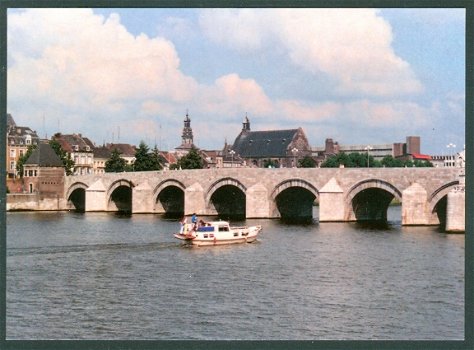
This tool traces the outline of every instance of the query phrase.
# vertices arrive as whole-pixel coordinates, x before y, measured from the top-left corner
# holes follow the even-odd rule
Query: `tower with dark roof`
[[[186,112],[182,134],[182,140],[181,145],[175,148],[176,152],[179,158],[180,157],[185,155],[192,149],[190,148],[194,148],[199,149],[194,145],[193,140],[193,132],[191,126],[191,120],[189,116],[188,112]]]
[[[188,113],[186,113],[186,116],[184,120],[184,125],[182,135],[182,142],[181,146],[192,145],[193,143],[193,132],[191,126],[191,120],[189,117]]]
[[[242,132],[246,132],[250,131],[250,122],[247,116],[247,115],[246,113],[245,120],[244,118],[243,123]]]
[[[59,157],[48,143],[39,143],[35,150],[31,154],[23,166],[23,181],[25,190],[30,193],[36,193],[40,194],[44,197],[53,198],[59,198],[63,196],[65,171],[63,163]]]

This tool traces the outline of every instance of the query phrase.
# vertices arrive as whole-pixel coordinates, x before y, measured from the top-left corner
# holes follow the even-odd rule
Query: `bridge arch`
[[[271,194],[272,203],[274,204],[274,216],[279,216],[285,220],[301,220],[305,221],[313,219],[313,209],[314,201],[319,198],[319,192],[317,188],[308,181],[298,178],[294,178],[285,180],[277,184]]]
[[[447,195],[455,186],[459,185],[459,180],[455,180],[445,184],[437,189],[430,195],[428,199],[429,207],[429,212],[431,215],[430,221],[433,223],[439,222],[442,226],[446,224],[447,206]]]
[[[157,185],[153,191],[154,212],[163,213],[170,216],[177,217],[184,215],[184,198],[186,186],[183,183],[175,179],[167,179],[162,181]]]
[[[68,189],[66,193],[66,197],[67,203],[68,208],[72,210],[73,209],[81,212],[85,211],[85,195],[88,185],[82,182],[74,182]]]
[[[219,216],[227,218],[245,218],[246,212],[246,194],[247,188],[237,179],[230,177],[226,177],[218,180],[213,183],[206,192],[205,201],[207,207],[210,211],[214,212]]]
[[[401,203],[402,197],[402,192],[390,183],[380,179],[373,178],[360,181],[352,186],[347,193],[345,200],[345,220],[350,221],[387,221],[387,210],[390,203],[394,198],[398,199]]]
[[[106,197],[107,199],[107,211],[115,211],[128,213],[132,213],[132,190],[135,185],[131,180],[124,179],[120,179],[113,182],[108,188]]]

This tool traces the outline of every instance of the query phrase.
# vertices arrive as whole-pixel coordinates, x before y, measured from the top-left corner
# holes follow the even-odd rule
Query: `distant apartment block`
[[[368,153],[376,160],[381,160],[387,156],[391,156],[395,158],[409,159],[413,160],[417,159],[424,160],[431,160],[430,156],[425,155],[420,153],[421,145],[421,140],[419,136],[407,136],[405,143],[376,144],[354,145],[342,145],[330,138],[326,139],[324,147],[313,147],[313,156],[320,162],[321,162],[333,155],[340,153]]]

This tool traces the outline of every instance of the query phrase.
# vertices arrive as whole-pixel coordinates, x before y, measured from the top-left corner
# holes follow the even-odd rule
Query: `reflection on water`
[[[388,223],[376,226],[366,223],[318,223],[317,218],[309,223],[297,224],[274,220],[244,220],[231,223],[264,226],[256,243],[227,246],[190,248],[173,238],[172,233],[179,229],[178,220],[152,215],[120,215],[100,213],[7,213],[7,339],[345,339],[464,339],[464,235],[441,234],[436,227],[401,227],[399,207],[390,208]]]

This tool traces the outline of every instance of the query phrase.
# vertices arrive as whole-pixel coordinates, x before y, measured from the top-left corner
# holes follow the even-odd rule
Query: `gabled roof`
[[[274,157],[280,157],[287,156],[288,148],[299,129],[289,129],[287,130],[257,131],[244,131],[240,133],[233,144],[232,148],[236,153],[245,158]]]
[[[113,144],[107,144],[106,146],[111,152],[115,149],[117,149],[121,154],[121,156],[130,157],[135,157],[136,149],[135,147],[129,144],[125,144],[119,143],[115,144],[111,143]]]
[[[27,165],[38,165],[41,167],[63,167],[63,164],[61,160],[49,144],[45,143],[40,143],[32,153],[24,164]]]
[[[164,151],[160,151],[159,154],[164,163],[173,164],[177,163],[177,159],[174,153]]]
[[[93,150],[94,158],[100,158],[109,159],[111,155],[111,151],[106,147],[104,146],[100,146],[102,147],[95,147]]]
[[[81,134],[55,134],[52,139],[57,141],[61,144],[62,149],[69,153],[74,152],[91,152],[94,146],[87,138],[83,138]]]
[[[413,159],[420,160],[430,160],[433,158],[429,155],[414,153],[413,153],[412,156]]]
[[[11,137],[24,137],[28,135],[29,135],[33,138],[38,138],[36,131],[31,130],[31,128],[27,127],[16,126],[12,126],[8,131],[8,136]]]

